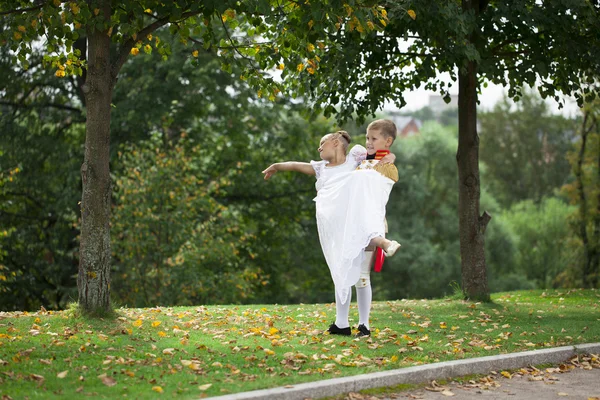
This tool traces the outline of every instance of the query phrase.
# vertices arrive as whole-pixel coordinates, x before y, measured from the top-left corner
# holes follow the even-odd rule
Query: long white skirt
[[[316,216],[320,243],[334,283],[336,292],[344,303],[352,286],[358,282],[360,275],[360,269],[365,253],[365,249],[373,238],[385,236],[385,209],[394,181],[373,170],[366,169],[339,174],[328,179],[324,186],[319,190],[315,199],[316,205]]]

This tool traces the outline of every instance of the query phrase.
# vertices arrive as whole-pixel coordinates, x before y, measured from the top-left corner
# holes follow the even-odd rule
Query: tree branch
[[[135,42],[132,36],[131,38],[124,42],[117,57],[117,58],[111,67],[111,73],[113,81],[113,85],[116,81],[119,71],[126,61]],[[144,37],[148,34],[161,27],[165,25],[170,21],[168,16],[157,20],[151,24],[144,28],[135,35],[138,37]]]
[[[44,108],[48,107],[60,109],[74,112],[81,113],[82,111],[81,109],[65,105],[51,103],[41,104],[25,104],[12,102],[8,101],[0,100],[0,105],[4,105],[13,107],[22,108]]]
[[[115,83],[119,72],[126,60],[135,42],[135,41],[132,37],[125,42],[123,44],[116,60],[112,65],[111,70],[111,74],[113,78],[113,82]],[[150,14],[146,14],[156,19],[156,21],[139,31],[136,35],[138,37],[146,37],[148,34],[153,32],[157,29],[169,23],[169,16],[159,18]],[[182,14],[181,18],[178,22],[201,13],[200,10],[196,12],[187,12]]]
[[[483,211],[485,212],[479,217],[479,227],[482,234],[484,234],[486,230],[488,224],[492,217],[487,211]]]
[[[16,214],[0,210],[0,216],[5,216],[14,218],[19,219],[31,220],[36,221],[40,220],[43,221],[50,220],[50,218],[46,217],[42,217],[40,218],[22,214]]]
[[[505,58],[506,57],[512,57],[523,54],[527,54],[530,53],[530,50],[524,50],[520,51],[508,52],[503,52],[497,53],[494,55]]]
[[[30,194],[26,193],[18,192],[8,191],[7,190],[6,195],[23,197],[29,200],[39,208],[42,209],[43,207],[42,203],[36,199],[31,196]]]
[[[257,70],[254,65],[252,61],[242,54],[241,54],[236,46],[234,46],[234,43],[232,39],[220,13],[219,14],[219,19],[220,19],[225,32],[228,39],[237,54],[243,59],[249,62],[249,64],[255,72],[255,73],[260,74],[260,71]]]
[[[414,57],[429,57],[427,56],[434,57],[439,57],[439,54],[429,53],[422,53],[404,52],[393,52],[389,54],[398,55],[400,55]]]
[[[18,9],[0,12],[0,16],[12,14],[25,13],[25,12],[34,11],[40,9],[45,6],[47,2],[44,2],[40,4],[39,5],[27,8]]]
[[[258,202],[265,202],[281,198],[288,198],[297,195],[314,193],[314,189],[307,190],[301,190],[293,192],[288,192],[264,196],[252,194],[250,195],[245,195],[235,194],[227,196],[221,197],[219,198],[228,202],[245,201],[251,200]]]

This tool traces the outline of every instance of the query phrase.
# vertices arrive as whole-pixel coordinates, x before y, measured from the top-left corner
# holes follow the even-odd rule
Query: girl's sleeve
[[[311,160],[310,163],[313,168],[315,171],[316,179],[318,180],[320,177],[320,175],[327,162],[325,160],[319,161],[315,161]]]
[[[353,157],[352,158],[357,164],[358,165],[359,164],[366,159],[367,153],[366,148],[361,145],[356,145],[350,150],[349,155],[349,157]]]

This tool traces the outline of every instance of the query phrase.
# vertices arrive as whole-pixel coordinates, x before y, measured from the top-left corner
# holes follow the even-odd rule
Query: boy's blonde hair
[[[378,130],[385,138],[390,137],[395,140],[397,133],[397,128],[395,124],[392,120],[386,119],[379,119],[370,123],[367,128],[367,132],[370,130]]]

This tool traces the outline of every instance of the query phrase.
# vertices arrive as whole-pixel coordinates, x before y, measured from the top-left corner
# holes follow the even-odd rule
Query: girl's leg
[[[335,325],[341,329],[349,327],[349,312],[352,294],[351,288],[348,292],[347,300],[342,303],[342,301],[337,292],[337,290],[335,294],[336,298],[336,318]]]
[[[365,251],[365,259],[361,268],[361,273],[360,278],[356,286],[357,299],[359,315],[359,325],[363,325],[370,331],[369,319],[370,317],[370,311],[372,300],[372,289],[370,281],[370,271],[374,258],[374,251]]]

